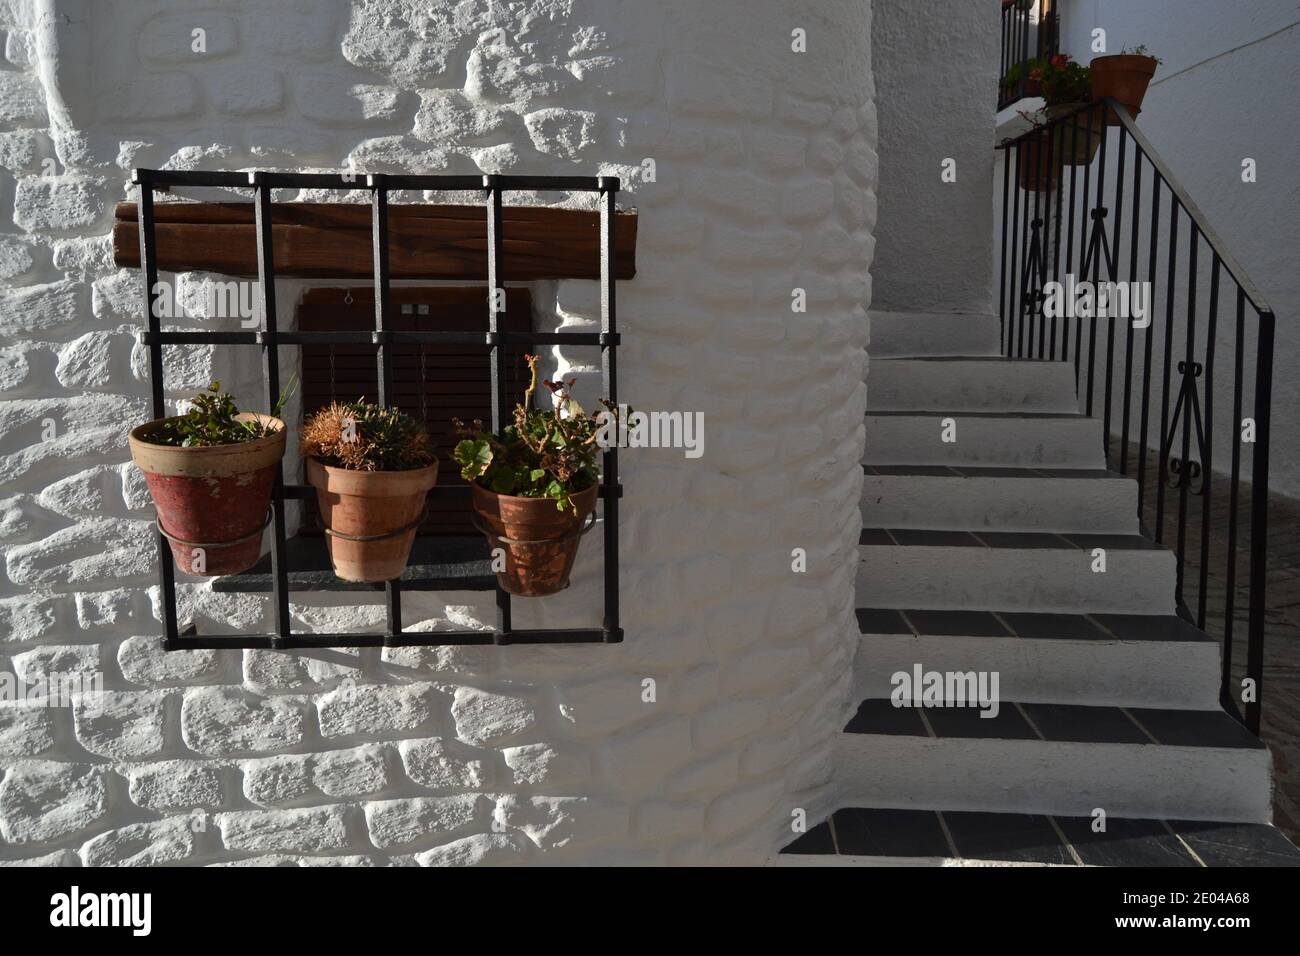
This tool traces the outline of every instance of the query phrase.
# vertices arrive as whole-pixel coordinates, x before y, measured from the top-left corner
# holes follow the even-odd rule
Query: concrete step
[[[871,359],[913,356],[995,356],[1001,353],[1001,324],[998,316],[990,313],[939,313],[869,310],[870,342],[868,349]]]
[[[985,813],[956,810],[913,810],[872,807],[845,807],[792,841],[771,861],[771,865],[798,866],[904,865],[919,866],[1070,866],[1181,867],[1300,866],[1300,850],[1269,824],[1110,817],[1101,831],[1091,816],[1051,816],[1015,813]]]
[[[1142,817],[1250,823],[1269,823],[1271,757],[1266,747],[1234,719],[1221,710],[1128,709],[999,701],[995,717],[975,707],[897,707],[888,698],[865,699],[836,741],[841,801],[852,806],[1042,814],[1090,817],[1100,808],[1108,818]]]
[[[1013,612],[858,609],[857,614],[861,636],[854,662],[852,695],[857,699],[888,697],[896,685],[896,674],[912,674],[919,664],[924,670],[997,673],[1000,696],[1021,702],[1198,709],[1214,709],[1219,699],[1220,652],[1218,642],[1176,616],[1056,614]]]
[[[870,412],[866,417],[866,442],[862,463],[877,465],[969,465],[1105,469],[1101,420],[1077,414],[1036,413],[988,413],[915,410],[902,412]],[[953,423],[952,441],[943,440],[949,422]]]
[[[1174,554],[1137,535],[966,532],[895,529],[864,529],[860,538],[856,599],[860,607],[1083,613],[1174,614],[1175,560]],[[1098,548],[1104,550],[1105,571],[1092,570]]]
[[[891,527],[916,529],[1081,532],[1137,534],[1137,483],[1114,472],[1089,469],[1047,469],[968,466],[903,466],[865,466],[862,506],[863,522],[870,527]]]
[[[1007,412],[1025,411],[1075,413],[1079,411],[1074,382],[1073,365],[1065,362],[1008,359],[1000,357],[951,357],[877,359],[871,362],[868,378],[868,409],[872,411],[906,411],[939,408],[957,408],[970,411]]]

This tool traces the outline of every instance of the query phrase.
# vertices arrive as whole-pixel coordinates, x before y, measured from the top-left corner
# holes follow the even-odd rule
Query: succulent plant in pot
[[[240,412],[232,396],[222,391],[220,382],[214,382],[194,398],[185,414],[152,421],[132,429],[128,438],[133,461],[144,474],[155,506],[159,530],[167,538],[175,563],[183,572],[196,576],[215,576],[240,572],[253,565],[259,557],[262,532],[267,523],[276,470],[286,447],[285,423],[277,417],[288,393],[281,397],[271,415]]]
[[[1144,44],[1131,49],[1125,48],[1118,54],[1095,57],[1090,63],[1091,75],[1091,91],[1094,99],[1111,98],[1124,105],[1134,119],[1141,111],[1141,106],[1151,80],[1161,60],[1150,54]],[[1107,110],[1107,121],[1109,125],[1119,125],[1120,121],[1112,110]]]
[[[405,567],[419,526],[424,517],[427,492],[436,484],[438,465],[430,439],[421,424],[399,411],[359,400],[347,403],[332,403],[313,414],[305,423],[300,436],[300,450],[306,461],[307,480],[315,488],[331,561],[336,575],[345,581],[376,582],[399,578]]]
[[[456,419],[454,424],[461,439],[453,452],[463,477],[470,482],[475,521],[492,548],[504,551],[504,569],[497,572],[500,587],[517,596],[540,596],[557,593],[567,587],[581,537],[592,526],[599,485],[598,458],[603,450],[599,440],[616,410],[604,402],[604,412],[589,416],[568,393],[574,382],[544,382],[557,399],[551,411],[530,407],[537,384],[537,356],[526,356],[532,377],[522,403],[514,408],[513,423],[494,436],[477,421],[470,426]]]

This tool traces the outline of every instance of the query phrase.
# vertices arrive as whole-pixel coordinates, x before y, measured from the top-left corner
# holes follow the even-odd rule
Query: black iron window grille
[[[377,402],[385,407],[393,393],[393,347],[431,343],[488,346],[491,392],[491,429],[498,432],[508,417],[504,359],[507,346],[559,344],[600,347],[604,396],[617,405],[615,257],[616,177],[309,174],[305,173],[172,171],[137,169],[132,182],[139,187],[138,224],[147,324],[143,339],[149,350],[153,416],[165,417],[164,346],[207,344],[260,347],[268,403],[273,407],[280,395],[279,346],[357,344],[374,345],[378,372]],[[624,637],[619,621],[618,503],[621,496],[617,448],[611,445],[602,455],[603,619],[599,628],[514,629],[510,595],[497,584],[495,628],[414,632],[403,629],[401,581],[384,583],[385,625],[383,632],[297,633],[292,630],[285,502],[307,500],[316,493],[309,484],[285,484],[280,463],[272,495],[271,576],[275,628],[272,633],[199,634],[188,624],[183,633],[177,611],[175,569],[170,548],[160,532],[157,538],[165,650],[224,648],[302,649],[327,647],[617,643]],[[257,254],[257,289],[262,328],[244,331],[162,331],[153,193],[175,187],[253,189]],[[272,195],[273,189],[369,190],[371,197],[375,323],[373,331],[281,331],[277,328]],[[600,332],[511,332],[498,329],[503,303],[494,291],[504,287],[502,194],[516,191],[596,193],[599,202]],[[388,210],[391,191],[481,191],[485,198],[488,331],[427,330],[398,332],[391,329]],[[428,495],[468,497],[469,487],[438,485]]]

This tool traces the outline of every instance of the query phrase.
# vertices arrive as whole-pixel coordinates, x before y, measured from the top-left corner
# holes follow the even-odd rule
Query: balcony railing
[[[1001,50],[1000,81],[997,108],[1001,110],[1023,98],[1037,95],[1036,82],[1029,77],[1031,60],[1048,58],[1058,52],[1059,34],[1059,19],[1053,0],[1003,0],[1001,8]],[[1013,67],[1020,67],[1011,83],[1004,80]]]
[[[1080,403],[1085,414],[1102,416],[1107,467],[1137,479],[1140,521],[1147,532],[1176,551],[1179,615],[1222,641],[1221,695],[1224,706],[1258,735],[1263,672],[1270,412],[1275,317],[1268,304],[1121,104],[1105,100],[1080,107],[1002,143],[1000,305],[1003,353],[1009,357],[1072,361]],[[1244,670],[1233,649],[1246,629]]]

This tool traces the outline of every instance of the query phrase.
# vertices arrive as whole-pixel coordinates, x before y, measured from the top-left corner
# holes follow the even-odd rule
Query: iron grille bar
[[[279,400],[279,346],[309,344],[359,344],[375,346],[379,405],[386,406],[392,395],[392,346],[431,343],[487,346],[491,354],[492,428],[498,431],[505,423],[504,363],[506,346],[563,344],[601,347],[607,396],[616,402],[615,350],[621,343],[614,320],[614,234],[618,180],[610,177],[536,176],[429,176],[248,172],[165,171],[141,169],[133,171],[133,182],[139,186],[138,220],[148,326],[140,338],[149,348],[153,415],[165,415],[163,346],[196,344],[253,345],[262,348],[264,377],[271,406]],[[512,629],[509,595],[497,585],[498,626],[491,630],[406,632],[401,623],[401,583],[385,581],[386,621],[384,633],[293,633],[290,613],[284,502],[314,499],[316,490],[310,485],[284,483],[282,464],[273,489],[272,583],[276,622],[275,633],[197,635],[190,625],[182,635],[177,617],[175,570],[169,545],[161,533],[158,538],[164,649],[298,649],[345,646],[410,646],[611,643],[623,639],[619,624],[617,522],[622,488],[617,479],[617,451],[607,450],[599,494],[604,502],[604,613],[600,628]],[[182,186],[253,190],[262,329],[239,331],[165,331],[161,328],[153,192]],[[319,332],[277,330],[272,220],[273,190],[298,188],[363,189],[371,191],[376,323],[373,331]],[[499,328],[502,251],[502,194],[509,191],[589,192],[599,194],[602,322],[600,333],[508,332]],[[388,263],[388,201],[391,190],[484,191],[488,242],[488,331],[445,330],[399,331],[391,329],[390,282]],[[428,493],[431,498],[469,498],[469,486],[437,486]]]
[[[602,178],[601,215],[601,323],[602,335],[616,336],[616,287],[613,276],[615,243],[616,203],[619,181],[613,178]],[[602,478],[604,501],[604,566],[618,570],[618,468],[617,445],[615,441],[606,450],[603,457]],[[617,574],[607,573],[605,579],[604,639],[612,643],[622,641]],[[602,350],[602,373],[603,389],[609,402],[618,407],[616,350],[607,344]]]
[[[368,183],[372,190],[372,227],[373,239],[375,330],[378,334],[376,353],[377,375],[377,397],[379,406],[387,409],[392,393],[392,349],[386,345],[385,333],[390,329],[390,298],[388,212],[388,177],[382,173],[368,176]],[[384,583],[385,596],[386,634],[390,639],[402,633],[401,598],[401,585],[399,580],[389,580]]]
[[[146,331],[141,334],[142,343],[148,345],[155,343],[176,345],[193,344],[265,345],[273,336],[280,345],[314,344],[412,345],[423,344],[466,345],[555,345],[598,346],[621,344],[616,336],[612,341],[605,333],[499,331],[495,333],[446,330],[421,330],[415,331],[246,331],[242,332]]]
[[[503,261],[501,191],[498,176],[485,175],[481,186],[486,192],[488,307],[490,350],[490,371],[491,429],[496,434],[504,427],[504,411],[506,406],[504,356],[498,336],[500,307],[505,305],[498,298],[498,290],[503,288],[501,265]],[[512,630],[510,595],[498,583],[495,596],[496,612],[496,643],[502,643]]]
[[[255,220],[259,282],[259,306],[262,313],[263,329],[268,335],[263,348],[263,367],[268,393],[268,407],[273,410],[278,403],[280,391],[278,350],[274,334],[277,327],[274,262],[272,240],[272,204],[271,187],[262,182],[258,173],[251,177],[257,189]],[[272,496],[273,523],[272,528],[272,573],[275,586],[274,604],[277,636],[281,639],[287,638],[291,631],[285,547],[286,529],[283,489],[283,463],[278,459],[275,468]]]

